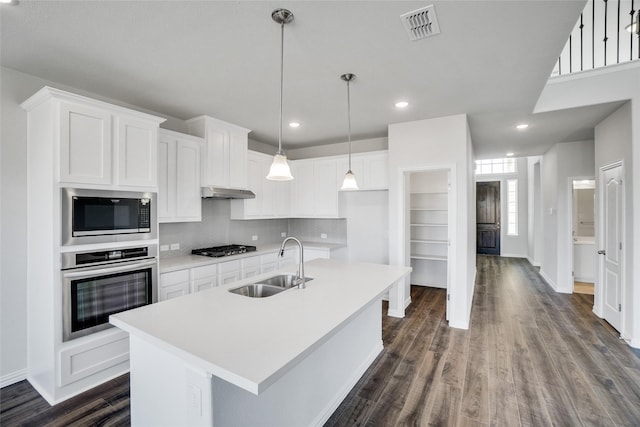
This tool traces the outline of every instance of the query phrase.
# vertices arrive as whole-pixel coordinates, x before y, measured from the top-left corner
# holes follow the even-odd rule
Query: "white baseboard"
[[[541,267],[541,265],[540,263],[533,260],[528,256],[526,258],[532,266],[537,267]]]
[[[628,341],[627,341],[629,346],[633,348],[640,349],[640,339],[632,339]]]
[[[371,365],[378,356],[383,351],[383,344],[381,340],[380,345],[376,345],[367,358],[358,368],[352,377],[347,381],[342,389],[327,406],[324,411],[321,412],[311,425],[319,426],[323,426],[330,417],[335,411]]]
[[[539,273],[541,276],[553,290],[557,292],[557,286],[554,281],[550,279],[544,271],[544,270],[540,269]]]
[[[529,258],[525,255],[519,254],[509,254],[501,253],[500,255],[501,257],[518,258]]]
[[[453,328],[468,330],[469,328],[469,322],[449,321],[449,326]]]
[[[411,303],[411,297],[409,294],[405,300],[404,308],[406,309]]]
[[[26,379],[27,377],[27,370],[26,368],[2,376],[0,379],[0,388],[2,388],[16,383]]]

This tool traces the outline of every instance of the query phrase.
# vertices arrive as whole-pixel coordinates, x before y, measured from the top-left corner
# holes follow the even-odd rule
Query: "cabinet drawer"
[[[128,361],[129,357],[129,338],[128,333],[121,331],[117,332],[101,338],[75,346],[64,349],[60,352],[60,376],[59,381],[61,387],[72,383],[117,365]]]
[[[235,260],[237,261],[231,261],[225,262],[218,264],[219,272],[221,274],[232,273],[230,272],[238,271],[241,269],[240,260]]]
[[[245,269],[251,267],[255,267],[260,265],[260,257],[256,256],[252,256],[254,257],[243,258],[241,261],[242,269]]]
[[[189,270],[180,270],[178,271],[171,272],[165,273],[160,274],[160,286],[165,287],[189,281]]]
[[[216,264],[209,265],[200,267],[195,267],[191,269],[192,279],[194,280],[208,277],[217,275],[218,269],[218,265]]]

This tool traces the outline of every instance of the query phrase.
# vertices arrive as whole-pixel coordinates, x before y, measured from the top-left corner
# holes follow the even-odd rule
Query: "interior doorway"
[[[595,178],[584,179],[573,178],[571,182],[571,209],[572,251],[572,258],[573,265],[571,270],[573,274],[573,292],[593,295],[597,263],[595,243]]]
[[[412,270],[410,277],[411,285],[449,289],[452,261],[450,257],[452,253],[451,228],[455,211],[452,206],[456,198],[451,195],[451,169],[430,169],[428,170],[409,171],[405,172],[406,222],[408,226],[406,232],[408,256]],[[446,317],[448,321],[450,299],[447,299]]]
[[[500,181],[489,181],[485,182],[476,182],[476,241],[478,254],[493,255],[500,255],[501,233],[501,229],[500,220],[501,216],[500,201]]]

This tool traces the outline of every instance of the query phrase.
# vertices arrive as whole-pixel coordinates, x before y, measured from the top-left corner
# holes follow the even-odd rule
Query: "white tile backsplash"
[[[208,199],[202,199],[202,222],[197,222],[160,224],[160,245],[180,244],[180,249],[176,250],[162,251],[161,256],[166,257],[189,254],[192,249],[229,244],[242,244],[260,246],[260,245],[278,243],[282,241],[281,233],[307,241],[320,241],[328,243],[346,243],[346,219],[275,219],[253,220],[230,220],[230,200]],[[321,234],[327,234],[327,239],[321,239]],[[252,240],[252,236],[259,236],[257,241]]]

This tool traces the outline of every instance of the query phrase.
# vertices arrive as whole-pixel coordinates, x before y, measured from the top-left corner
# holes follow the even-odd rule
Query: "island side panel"
[[[258,395],[253,394],[216,377],[213,378],[213,398],[215,426],[256,426],[260,425],[281,426],[321,426],[331,415],[382,350],[381,321],[382,311],[381,300],[371,303],[323,344],[265,390]]]
[[[152,426],[157,427],[168,426],[213,426],[211,398],[211,376],[204,372],[190,368],[182,359],[130,333],[130,398],[131,426]]]

